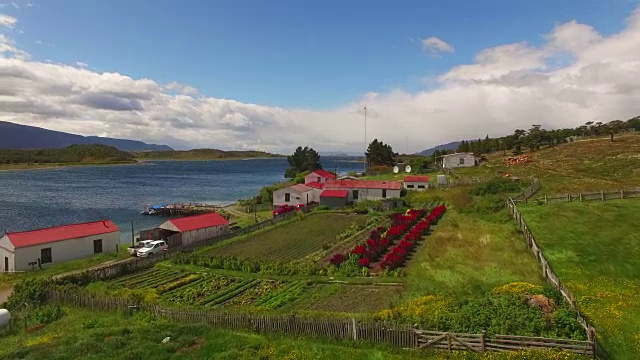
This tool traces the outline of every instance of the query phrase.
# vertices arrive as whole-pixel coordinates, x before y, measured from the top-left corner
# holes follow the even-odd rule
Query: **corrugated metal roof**
[[[310,182],[303,185],[318,189],[322,189],[324,186],[324,184],[317,182]]]
[[[402,186],[400,181],[391,181],[369,180],[330,180],[325,183],[325,189],[340,188],[347,188],[370,189],[377,189],[396,190],[400,190]]]
[[[169,220],[176,228],[182,232],[211,227],[224,225],[228,225],[230,223],[226,219],[217,213],[213,212],[205,214],[173,219]]]
[[[408,176],[404,176],[404,182],[429,182],[429,178],[428,176],[412,175],[406,175]]]
[[[312,188],[303,184],[297,184],[287,188],[292,189],[298,192],[306,192],[312,190]]]
[[[80,238],[95,235],[118,232],[119,228],[110,220],[103,220],[92,222],[66,225],[29,231],[8,233],[6,235],[15,248],[20,248],[66,240]]]
[[[320,195],[320,197],[333,197],[344,198],[348,196],[348,191],[346,190],[324,190]]]
[[[315,173],[316,174],[322,177],[325,177],[331,179],[335,179],[336,177],[336,175],[327,171],[322,169],[318,169],[318,170],[313,171],[310,175]]]

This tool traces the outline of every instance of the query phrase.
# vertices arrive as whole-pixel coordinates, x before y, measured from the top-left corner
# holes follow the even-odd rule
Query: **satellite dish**
[[[394,166],[393,169],[393,173],[397,173],[399,172],[399,168],[398,166]]]
[[[408,173],[410,173],[412,169],[410,165],[408,165],[405,167],[405,171]]]

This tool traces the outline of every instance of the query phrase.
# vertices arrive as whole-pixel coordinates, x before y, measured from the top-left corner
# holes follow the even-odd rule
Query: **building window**
[[[414,185],[413,184],[409,184],[408,183],[407,188],[414,188]]]
[[[285,193],[285,200],[283,201],[288,202],[290,202],[291,199],[289,198],[291,198],[290,193]]]
[[[94,254],[98,254],[103,252],[102,243],[102,239],[98,239],[93,241]]]
[[[425,185],[418,185],[418,188],[423,189],[425,188]]]
[[[321,177],[317,177],[317,182],[319,183],[323,182],[321,180]]]
[[[52,249],[50,248],[44,248],[42,249],[41,250],[41,257],[40,255],[41,264],[51,263],[52,261]]]
[[[460,158],[459,160],[459,164],[462,165],[464,165],[464,158]]]
[[[9,259],[8,257],[4,257],[4,271],[7,272],[9,271]]]
[[[382,198],[386,198],[387,196],[387,191],[386,189],[382,189]]]
[[[354,200],[358,200],[359,196],[359,191],[357,190],[353,190],[353,194],[352,192],[353,198]]]

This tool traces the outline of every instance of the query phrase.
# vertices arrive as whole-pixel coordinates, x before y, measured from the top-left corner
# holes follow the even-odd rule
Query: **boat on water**
[[[142,215],[154,215],[158,213],[160,209],[161,209],[167,206],[166,204],[161,204],[163,205],[156,205],[148,208],[148,209],[141,212]]]

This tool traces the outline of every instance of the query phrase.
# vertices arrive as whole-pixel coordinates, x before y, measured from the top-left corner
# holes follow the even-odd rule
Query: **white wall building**
[[[181,234],[182,241],[182,245],[188,245],[192,243],[212,238],[229,233],[229,221],[217,213],[213,212],[205,214],[178,218],[168,220],[158,226],[159,229],[166,230]]]
[[[7,233],[0,238],[0,270],[4,272],[25,271],[51,264],[58,263],[102,253],[115,252],[120,240],[120,230],[114,223],[108,220],[93,222],[67,225],[30,231]]]
[[[348,202],[366,200],[379,200],[391,198],[399,198],[401,195],[402,185],[400,181],[359,180],[332,180],[325,183],[324,189],[331,190],[348,190],[349,193]]]
[[[319,169],[320,170],[316,170],[305,176],[305,184],[314,183],[318,183],[323,184],[330,180],[332,180],[336,179],[336,175],[332,173],[325,170]]]
[[[301,204],[306,204],[312,202],[319,202],[319,194],[323,190],[301,184],[298,184],[274,191],[273,196],[273,206],[286,204],[288,205],[295,206]]]
[[[404,176],[403,183],[404,188],[408,190],[416,190],[421,191],[429,188],[429,176],[413,175],[408,175]]]
[[[478,161],[473,153],[456,153],[454,154],[442,155],[442,162],[443,168],[451,169],[455,168],[466,167],[472,167],[477,165]]]

